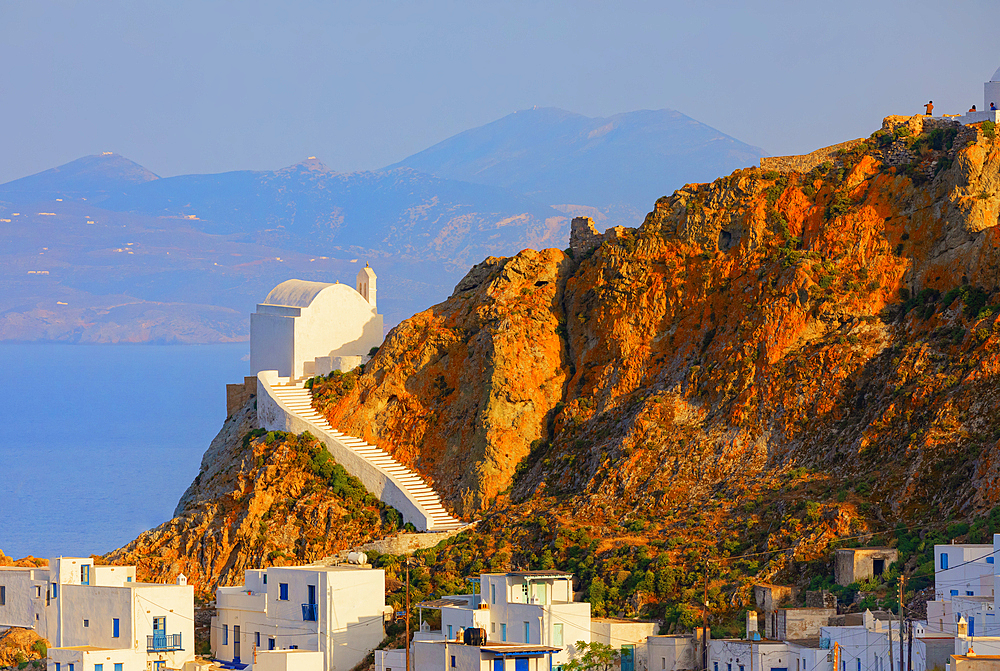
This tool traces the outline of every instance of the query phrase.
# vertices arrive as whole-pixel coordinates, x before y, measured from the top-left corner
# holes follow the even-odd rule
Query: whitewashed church
[[[367,264],[357,275],[355,289],[347,285],[288,279],[274,288],[250,317],[250,359],[252,376],[266,370],[277,370],[279,376],[295,379],[328,374],[334,370],[348,371],[365,362],[371,349],[380,346],[383,340],[383,316],[377,313],[376,294],[376,274]]]

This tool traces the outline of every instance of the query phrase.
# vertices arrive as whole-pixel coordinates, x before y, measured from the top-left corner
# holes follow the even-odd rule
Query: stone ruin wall
[[[577,260],[581,260],[594,250],[601,246],[605,240],[624,237],[630,229],[620,226],[608,228],[603,234],[598,232],[591,217],[575,217],[571,224],[570,247],[572,257]]]

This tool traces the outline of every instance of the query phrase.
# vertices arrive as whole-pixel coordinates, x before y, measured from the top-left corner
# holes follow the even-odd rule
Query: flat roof
[[[467,607],[471,605],[472,599],[472,595],[467,595],[465,599],[460,596],[456,596],[444,597],[437,599],[420,602],[415,605],[419,608],[431,608],[433,609],[447,607]]]
[[[66,650],[90,652],[100,652],[118,650],[123,648],[106,648],[87,645],[82,646],[72,646],[49,648],[49,650]]]
[[[527,571],[514,571],[503,574],[486,574],[489,575],[499,575],[525,577],[569,577],[573,575],[572,573],[559,570],[529,570]]]

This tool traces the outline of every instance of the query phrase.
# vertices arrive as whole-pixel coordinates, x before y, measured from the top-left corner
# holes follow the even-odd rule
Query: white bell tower
[[[357,290],[366,301],[371,305],[373,312],[377,309],[376,298],[376,286],[377,276],[366,262],[366,266],[360,270],[357,276]]]
[[[988,112],[990,109],[990,104],[995,103],[1000,110],[1000,68],[998,68],[989,82],[984,83],[984,104],[982,110]]]

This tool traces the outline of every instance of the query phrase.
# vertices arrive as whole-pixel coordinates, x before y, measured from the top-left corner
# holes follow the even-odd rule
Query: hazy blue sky
[[[315,154],[339,171],[386,166],[453,134],[532,106],[555,106],[597,117],[639,109],[673,108],[773,154],[798,153],[872,132],[887,113],[918,113],[930,97],[941,112],[961,112],[982,101],[982,84],[1000,64],[1000,2],[987,1],[829,2],[467,2],[213,2],[209,0],[158,2],[61,2],[0,0],[0,183],[100,151],[117,151],[161,175],[246,169],[274,169]]]

